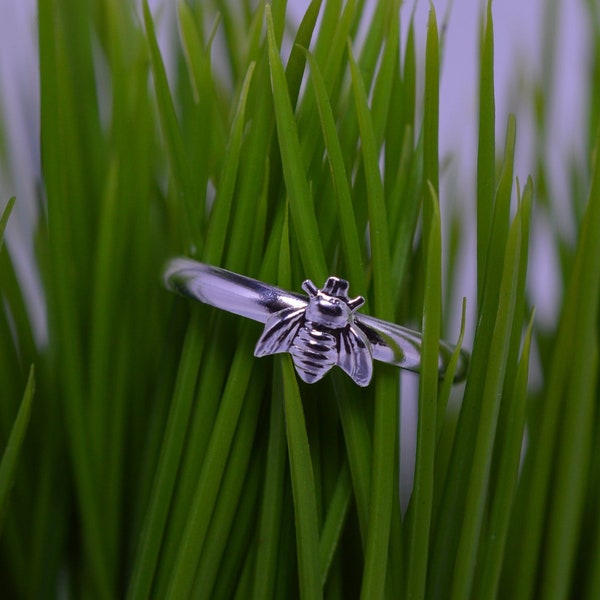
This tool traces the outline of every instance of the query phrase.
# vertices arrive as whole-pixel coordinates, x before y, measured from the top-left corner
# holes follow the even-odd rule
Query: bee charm
[[[348,296],[349,285],[346,280],[330,276],[322,289],[318,289],[309,279],[303,282],[302,289],[309,294],[308,304],[302,308],[285,308],[271,315],[266,322],[264,330],[256,345],[254,353],[256,357],[285,352],[291,354],[297,372],[302,380],[309,384],[320,380],[335,365],[339,366],[360,386],[367,386],[371,379],[373,370],[371,345],[366,335],[354,321],[354,312],[366,302],[361,295],[351,300]]]

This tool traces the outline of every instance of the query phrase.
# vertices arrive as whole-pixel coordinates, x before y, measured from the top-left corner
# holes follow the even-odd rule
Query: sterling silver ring
[[[364,297],[348,298],[348,281],[337,277],[329,277],[322,288],[318,288],[309,280],[304,281],[302,288],[309,296],[291,292],[227,270],[185,258],[175,258],[168,262],[164,277],[166,287],[170,290],[215,307],[265,324],[263,332],[256,345],[254,354],[258,357],[285,352],[291,353],[297,373],[304,382],[313,383],[319,380],[334,366],[339,366],[360,386],[367,386],[371,380],[373,371],[373,359],[416,372],[420,370],[422,337],[419,332],[356,312],[365,302]],[[441,377],[446,372],[455,347],[441,340],[439,347],[438,371]],[[459,381],[465,377],[468,365],[469,354],[461,349],[456,367],[454,381]]]

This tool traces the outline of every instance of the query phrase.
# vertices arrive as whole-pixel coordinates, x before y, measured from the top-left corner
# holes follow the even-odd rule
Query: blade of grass
[[[202,324],[203,319],[199,310],[194,312],[189,324],[181,359],[175,392],[163,439],[159,462],[157,466],[153,488],[142,531],[127,594],[128,600],[139,600],[149,597],[155,573],[161,543],[164,533],[174,487],[192,406],[198,371],[206,339]]]
[[[384,0],[375,4],[374,9],[370,14],[371,19],[365,32],[365,39],[359,54],[358,63],[365,87],[370,90],[373,82],[374,77],[381,51],[386,30],[389,24],[398,13],[396,4],[396,0]],[[369,11],[365,11],[362,16],[364,18],[369,15]],[[357,12],[357,16],[361,14],[362,8],[358,7]],[[355,18],[354,25],[358,22]],[[351,39],[357,39],[353,35]]]
[[[243,82],[239,100],[232,122],[228,145],[223,163],[222,172],[217,193],[210,216],[206,238],[206,246],[203,258],[210,264],[219,264],[223,255],[232,205],[235,184],[237,175],[245,120],[245,110],[250,84],[254,70],[255,63],[250,63]]]
[[[179,1],[177,14],[183,54],[186,65],[194,104],[190,112],[189,124],[181,134],[190,140],[185,148],[188,152],[189,164],[195,165],[190,171],[190,184],[194,190],[202,191],[206,189],[208,179],[214,165],[222,165],[222,156],[227,138],[225,116],[225,111],[220,109],[223,103],[216,90],[218,71],[212,72],[211,58],[212,46],[220,20],[220,15],[216,17],[205,48],[203,44],[204,33],[200,29],[203,14],[195,16],[194,10],[202,12],[201,5],[197,4],[192,8],[187,2]]]
[[[398,197],[391,194],[395,186],[404,187],[406,179],[408,161],[406,157],[412,154],[413,138],[411,129],[405,125],[403,112],[404,96],[404,84],[402,80],[401,65],[399,60],[389,76],[392,83],[385,124],[385,130],[381,133],[385,143],[385,151],[383,172],[384,176],[384,188],[386,193],[391,224],[396,222],[391,213],[392,206],[398,205],[391,200]]]
[[[391,270],[390,264],[388,228],[382,181],[379,169],[379,159],[372,119],[368,105],[365,87],[357,65],[353,57],[351,47],[347,46],[354,94],[361,138],[364,170],[367,187],[367,200],[369,215],[369,227],[371,246],[371,257],[373,269],[373,288],[375,314],[381,318],[393,320],[393,307],[389,285]]]
[[[478,544],[483,520],[496,425],[508,356],[518,281],[521,244],[521,210],[519,210],[510,231],[506,249],[498,309],[498,316],[494,327],[491,347],[483,394],[481,401],[481,409],[471,471],[465,501],[464,515],[456,558],[452,589],[452,598],[457,600],[470,597],[475,568]]]
[[[226,263],[227,267],[236,272],[246,272],[246,267],[249,259],[247,238],[249,230],[248,223],[253,222],[259,200],[268,193],[269,187],[270,166],[267,158],[273,135],[273,114],[272,98],[269,92],[269,79],[266,49],[259,58],[249,93],[249,121],[247,143],[242,150],[238,185],[236,189],[237,201],[236,210],[232,216],[231,232],[228,244]]]
[[[487,268],[487,264],[499,266],[503,259],[503,249],[506,243],[509,228],[511,195],[513,180],[514,155],[516,140],[516,121],[514,115],[510,114],[508,119],[506,133],[504,158],[493,207],[493,216],[492,229],[488,236],[488,246],[486,250],[486,269],[483,275],[483,294],[487,293],[487,287],[491,285],[495,291],[499,284],[499,272],[494,268]],[[481,301],[481,307],[483,308],[484,299],[480,295]],[[491,276],[495,280],[491,283],[487,283]]]
[[[280,531],[281,525],[285,467],[287,458],[284,416],[282,400],[281,383],[274,380],[271,400],[268,447],[266,468],[258,532],[258,538],[261,542],[257,548],[252,598],[259,600],[272,598],[275,586],[277,563],[277,556],[281,535]],[[273,377],[280,371],[275,370]]]
[[[181,130],[177,118],[172,95],[170,91],[165,68],[157,41],[153,21],[147,0],[144,0],[142,5],[145,28],[147,37],[159,113],[161,124],[173,177],[176,197],[181,199],[186,210],[190,238],[189,243],[201,247],[202,238],[200,225],[203,221],[203,203],[197,200],[203,196],[202,190],[193,190],[190,167],[185,151]]]
[[[243,593],[243,598],[251,598],[256,548],[256,539],[254,535],[256,528],[256,514],[259,507],[260,485],[262,481],[262,465],[265,459],[264,452],[254,450],[252,458],[242,492],[243,502],[240,502],[227,543],[227,550],[223,556],[215,584],[215,592],[210,598],[228,600],[233,597],[234,591],[238,587],[236,593]],[[196,582],[196,588],[201,591],[195,597],[204,597],[204,590],[202,586],[202,581],[198,578]],[[260,376],[264,379],[264,373]]]
[[[4,239],[4,235],[7,223],[14,205],[16,198],[12,196],[8,201],[4,209],[0,218],[0,252],[2,249]]]
[[[600,596],[600,519],[596,519],[595,526],[593,530],[593,541],[592,545],[589,549],[589,558],[588,567],[585,578],[582,597],[591,600]],[[596,435],[596,451],[595,456],[599,456],[597,450],[599,437]],[[597,505],[597,501],[594,504],[594,512]],[[597,492],[595,498],[599,498]]]
[[[164,597],[178,552],[182,534],[189,515],[189,508],[193,501],[199,467],[205,459],[207,448],[215,422],[229,367],[233,345],[230,342],[232,335],[226,316],[218,314],[207,328],[206,339],[211,340],[211,350],[206,352],[199,370],[197,388],[194,392],[193,408],[185,445],[182,450],[182,456],[175,488],[169,511],[165,534],[161,546],[159,567],[153,589],[158,597]]]
[[[451,356],[438,394],[437,421],[437,437],[439,441],[444,425],[447,407],[457,367],[461,354],[465,331],[466,319],[466,298],[463,298],[461,318],[461,323],[459,336],[454,350]]]
[[[91,49],[85,36],[89,31],[85,18],[87,7],[77,5],[77,10],[67,10],[58,3],[40,2],[38,6],[39,18],[40,91],[41,99],[41,148],[45,187],[48,200],[48,225],[54,234],[49,236],[47,272],[50,338],[60,359],[53,367],[59,371],[58,382],[77,496],[77,509],[81,519],[80,535],[83,541],[88,567],[83,588],[93,588],[100,598],[112,598],[114,590],[114,565],[109,557],[105,539],[102,504],[98,495],[99,466],[94,463],[88,435],[89,424],[82,399],[86,397],[84,349],[80,326],[87,318],[88,305],[77,301],[91,287],[89,282],[93,234],[91,225],[94,221],[97,192],[83,174],[99,175],[98,152],[105,143],[98,130],[95,89],[90,80]],[[74,82],[71,76],[75,71],[82,77]],[[83,116],[75,108],[79,106],[85,107]],[[87,198],[88,202],[74,202],[75,198]],[[79,85],[85,86],[83,97]]]
[[[322,566],[320,562],[318,522],[313,473],[301,398],[290,356],[284,356],[279,363],[282,371],[285,414],[289,458],[294,504],[300,597],[304,599],[317,599],[322,597]]]
[[[429,182],[430,196],[428,200],[431,205],[431,223],[427,238],[425,289],[423,316],[422,364],[419,393],[417,443],[414,482],[408,520],[408,541],[407,588],[406,593],[408,598],[424,598],[425,591],[433,498],[435,449],[437,434],[436,415],[438,388],[439,339],[441,327],[441,224],[437,197],[433,185]]]
[[[292,219],[297,237],[300,242],[300,252],[306,276],[323,282],[328,275],[310,191],[304,170],[297,130],[288,93],[284,70],[277,50],[270,5],[266,5],[267,28],[270,74],[282,163]]]
[[[592,458],[591,454],[594,412],[597,397],[598,333],[598,311],[600,303],[600,264],[597,259],[600,253],[600,162],[596,156],[588,204],[580,238],[581,250],[581,263],[577,285],[577,308],[573,334],[574,346],[568,383],[564,393],[565,400],[562,425],[556,442],[560,448],[555,474],[544,548],[543,567],[547,575],[541,585],[541,593],[548,598],[559,598],[567,595],[575,561],[578,529],[581,523],[588,466]],[[600,137],[595,147],[600,148]]]
[[[280,367],[283,384],[283,398],[289,462],[293,497],[300,598],[322,598],[320,554],[319,553],[319,525],[314,473],[304,411],[295,374],[290,357],[286,356],[280,359]],[[282,230],[279,258],[278,281],[281,285],[289,286],[291,278],[291,268],[288,218],[286,213]]]
[[[322,586],[325,586],[331,565],[340,542],[340,539],[349,508],[352,495],[352,482],[348,462],[344,461],[337,480],[334,493],[328,508],[321,532],[319,544],[319,555],[322,572],[321,577]]]
[[[371,497],[364,573],[361,593],[362,597],[375,598],[382,597],[385,584],[393,498],[394,470],[397,462],[394,458],[394,453],[398,419],[398,379],[393,370],[380,368],[376,376],[374,437]],[[373,276],[374,309],[377,316],[387,320],[393,320],[393,306],[389,283],[391,276],[387,222],[383,186],[379,169],[379,158],[363,80],[349,45],[348,50],[352,82],[362,146],[362,155],[367,192]]]
[[[429,182],[433,187],[437,196],[439,197],[439,56],[439,39],[436,16],[434,6],[430,2],[430,7],[427,28],[424,101],[423,132],[423,182]],[[432,215],[430,202],[423,202],[423,225],[425,232],[430,230]],[[425,188],[422,193],[427,195],[429,191]]]
[[[487,252],[489,243],[492,224],[494,201],[495,175],[495,103],[494,80],[494,48],[492,2],[488,0],[487,4],[485,30],[483,36],[481,52],[479,105],[479,128],[477,170],[477,238],[478,300],[482,301]]]
[[[12,486],[14,481],[23,442],[28,426],[30,418],[32,401],[35,388],[35,378],[33,365],[32,365],[20,407],[12,428],[0,462],[0,532],[1,532],[6,512],[6,508]],[[0,231],[0,241],[2,236]]]
[[[582,276],[583,265],[589,251],[593,251],[598,238],[596,234],[590,234],[587,223],[598,210],[600,171],[596,162],[587,215],[584,221],[570,280],[565,299],[551,363],[542,412],[537,431],[532,432],[531,449],[527,456],[523,469],[529,474],[522,482],[518,500],[523,504],[519,507],[518,518],[511,525],[511,535],[514,539],[509,539],[507,555],[513,557],[512,568],[504,573],[502,589],[517,599],[524,600],[531,597],[536,581],[537,568],[539,563],[551,495],[551,480],[556,470],[556,444],[561,435],[561,420],[572,367],[575,348],[580,343],[575,336],[579,316],[581,312],[580,302],[589,302],[595,291],[591,286],[584,294],[581,286],[588,286]],[[575,497],[571,503],[568,499],[565,506],[569,512],[563,523],[569,518],[573,519],[577,511],[577,501]],[[576,444],[583,443],[584,434],[578,431]],[[560,574],[552,577],[565,577],[565,565],[560,567]],[[583,396],[575,404],[583,403],[582,411],[587,410]],[[582,448],[574,448],[569,441],[570,451],[581,452]],[[587,373],[582,370],[581,375],[587,377]],[[587,268],[593,269],[588,261]]]
[[[391,231],[395,231],[395,241],[392,253],[392,270],[395,275],[394,300],[398,303],[402,296],[402,292],[405,288],[412,258],[413,243],[418,223],[423,196],[421,192],[423,183],[423,137],[421,136],[415,149],[410,159],[409,171],[407,177],[406,189],[395,189],[392,194],[397,198],[396,205],[390,212]],[[407,139],[411,132],[407,130]]]
[[[321,7],[322,0],[312,0],[307,9],[298,28],[298,31],[293,44],[285,71],[290,98],[295,105],[298,98],[303,77],[306,59],[304,48],[308,48],[310,43]]]
[[[485,534],[480,562],[482,571],[478,578],[478,586],[475,593],[476,597],[487,598],[496,597],[502,566],[509,521],[517,483],[526,416],[529,358],[535,311],[533,311],[527,329],[510,399],[510,405],[507,417],[507,430],[508,436],[504,443],[496,488],[497,492],[492,499],[488,524]]]
[[[337,211],[341,233],[343,250],[346,261],[349,279],[358,290],[366,290],[366,286],[360,242],[356,225],[352,203],[351,192],[346,173],[342,151],[336,128],[332,110],[327,95],[325,82],[316,61],[312,55],[306,51],[306,55],[310,66],[310,74],[314,89],[328,158],[338,207]]]
[[[206,454],[197,482],[193,499],[173,570],[170,576],[170,581],[166,597],[176,599],[190,596],[200,557],[224,472],[231,445],[242,407],[252,368],[252,361],[247,358],[252,356],[255,333],[253,327],[247,326],[242,329],[225,388]]]
[[[193,597],[205,596],[210,598],[220,565],[226,553],[234,551],[227,542],[234,523],[236,512],[243,510],[243,506],[252,504],[250,496],[241,496],[243,487],[247,479],[251,477],[248,466],[253,455],[253,447],[261,405],[265,377],[263,372],[258,375],[255,371],[252,376],[240,416],[238,425],[228,458],[216,505],[211,519],[195,579]],[[255,482],[253,486],[258,492],[258,468],[253,466]],[[253,515],[249,520],[254,523]],[[259,494],[253,494],[256,499]]]
[[[352,394],[350,384],[342,374],[332,373],[333,388],[336,399],[341,420],[352,479],[362,543],[365,549],[368,534],[369,512],[369,504],[371,485],[372,451],[371,436],[367,424],[367,413],[362,395]]]
[[[443,594],[450,584],[454,566],[454,559],[460,533],[461,519],[457,517],[464,507],[470,469],[474,456],[474,447],[477,436],[481,406],[492,343],[492,338],[498,317],[498,304],[506,250],[506,234],[510,211],[511,194],[509,185],[498,186],[495,204],[490,246],[491,250],[487,260],[483,294],[480,307],[480,317],[476,331],[470,367],[451,457],[443,486],[442,498],[439,504],[440,510],[435,516],[436,522],[430,570],[434,594]],[[505,161],[512,164],[514,144],[509,118],[509,124],[505,152]],[[509,172],[513,168],[504,164],[504,172]]]
[[[404,57],[403,88],[402,86],[403,96],[402,112],[405,126],[411,127],[414,133],[415,129],[416,80],[416,47],[413,15],[411,15],[406,41]]]
[[[343,60],[348,36],[354,15],[355,1],[349,0],[344,6],[341,15],[335,17],[334,23],[326,23],[325,17],[334,3],[326,2],[324,19],[318,35],[314,54],[316,62],[320,66],[328,95],[334,108],[339,95],[338,90],[344,71],[345,65]],[[316,97],[309,90],[302,97],[298,112],[298,129],[303,132],[302,141],[302,154],[307,165],[311,165],[311,171],[321,164],[322,156],[318,155],[319,128],[317,124],[319,114],[315,107]]]
[[[32,291],[24,288],[17,270],[18,266],[9,248],[2,249],[2,240],[0,234],[0,282],[5,310],[0,319],[2,321],[0,339],[7,340],[14,340],[18,344],[5,344],[0,350],[0,355],[6,356],[5,373],[2,380],[2,384],[10,387],[14,384],[14,389],[12,393],[7,394],[7,398],[14,398],[15,403],[21,392],[21,387],[26,379],[26,362],[30,361],[39,365],[39,354],[34,335],[35,326],[31,318],[27,301]],[[6,401],[2,409],[12,409],[11,402]]]
[[[399,67],[399,43],[400,29],[398,21],[401,1],[395,0],[388,3],[388,15],[384,40],[385,42],[377,71],[372,94],[373,102],[372,106],[373,126],[378,143],[382,142],[389,117],[392,92],[395,79],[398,75]]]

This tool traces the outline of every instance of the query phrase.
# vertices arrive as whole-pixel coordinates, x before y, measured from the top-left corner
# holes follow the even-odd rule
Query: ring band
[[[419,332],[356,312],[364,302],[364,297],[348,298],[348,281],[330,276],[321,290],[308,279],[302,285],[308,296],[291,292],[230,271],[185,258],[174,258],[168,263],[164,276],[165,285],[170,290],[212,306],[265,324],[264,331],[257,343],[254,354],[260,356],[284,352],[291,353],[298,375],[307,383],[318,381],[335,365],[339,366],[360,386],[367,386],[372,378],[373,359],[416,372],[420,371],[422,336]],[[438,370],[441,377],[446,371],[456,347],[440,340]],[[461,349],[456,367],[454,381],[461,381],[467,373],[469,354]]]

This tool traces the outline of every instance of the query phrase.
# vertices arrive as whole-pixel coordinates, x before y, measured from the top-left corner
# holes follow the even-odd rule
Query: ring
[[[318,288],[309,280],[304,281],[302,288],[309,296],[291,292],[227,270],[185,258],[173,258],[167,265],[164,276],[165,285],[170,290],[212,306],[266,324],[255,348],[254,355],[258,357],[285,352],[291,354],[298,376],[308,384],[319,380],[334,366],[339,366],[361,387],[367,386],[371,380],[373,371],[373,359],[416,372],[420,371],[422,336],[419,332],[356,312],[365,302],[364,297],[348,298],[349,282],[337,277],[329,277],[322,288]],[[446,371],[456,347],[440,340],[438,370],[441,377]],[[469,359],[468,352],[460,350],[453,381],[460,381],[465,377]]]

